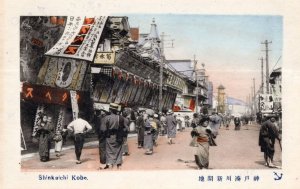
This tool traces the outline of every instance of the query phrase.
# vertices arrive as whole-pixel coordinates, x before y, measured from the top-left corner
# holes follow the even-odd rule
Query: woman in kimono
[[[195,147],[195,154],[194,152],[195,161],[199,169],[208,168],[209,164],[209,148],[210,144],[209,140],[213,138],[209,136],[212,134],[211,130],[207,127],[209,124],[209,119],[207,116],[206,118],[202,118],[200,121],[200,125],[198,125],[192,130],[191,134],[193,138],[191,145],[191,146]]]
[[[152,115],[149,119],[148,117],[149,115],[147,114],[143,114],[147,116],[143,117],[145,118],[145,122],[144,139],[144,149],[146,150],[145,154],[148,155],[152,155],[153,153],[153,135],[151,122],[153,122],[153,117]]]
[[[46,114],[43,114],[41,119],[39,120],[38,125],[37,136],[39,139],[39,149],[40,161],[44,162],[49,161],[50,157],[51,138],[51,136],[53,129],[52,118],[47,116]]]

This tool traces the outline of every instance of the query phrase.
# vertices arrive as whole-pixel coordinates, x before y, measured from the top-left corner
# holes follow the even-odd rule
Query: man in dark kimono
[[[103,132],[104,129],[100,129],[104,127],[105,129],[105,120],[106,118],[109,114],[110,113],[104,110],[102,110],[97,113],[94,122],[95,120],[95,130],[98,135],[99,147],[99,155],[100,163],[102,164],[106,164],[106,132]],[[102,169],[101,167],[100,169]]]
[[[279,139],[278,140],[280,143],[280,139],[278,131],[274,123],[275,123],[275,119],[273,116],[272,118],[264,122],[261,127],[259,137],[259,145],[261,148],[261,152],[264,152],[265,165],[269,167],[276,167],[273,163],[273,159],[275,151],[274,144],[275,146],[275,139]]]
[[[142,115],[146,112],[141,112],[140,110],[136,123],[138,138],[138,148],[142,148],[143,147],[144,139],[145,124],[144,119],[144,115]]]
[[[130,122],[129,117],[127,113],[127,112],[124,111],[122,115],[124,119],[124,132],[123,143],[122,148],[123,148],[122,152],[124,153],[121,153],[125,156],[129,156],[129,152],[127,139],[129,131],[130,130],[129,127]]]
[[[109,168],[109,167],[113,168],[116,164],[118,169],[121,167],[122,163],[122,148],[124,133],[124,120],[123,116],[117,115],[120,110],[120,108],[118,104],[111,103],[110,106],[110,110],[111,114],[106,117],[104,124],[105,127],[101,128],[101,132],[107,133],[106,136],[106,167],[104,168]]]
[[[167,132],[168,140],[168,144],[174,144],[173,141],[173,140],[176,136],[176,125],[177,125],[175,117],[174,118],[173,113],[170,109],[167,113],[166,121],[167,125]]]
[[[239,117],[236,117],[234,118],[235,130],[240,130],[241,125],[241,121]]]

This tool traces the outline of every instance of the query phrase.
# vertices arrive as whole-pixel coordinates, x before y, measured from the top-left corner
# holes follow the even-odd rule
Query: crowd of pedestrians
[[[219,133],[219,129],[223,127],[228,130],[231,122],[233,119],[234,130],[239,131],[242,125],[246,125],[246,129],[248,129],[248,123],[244,119],[239,116],[235,116],[223,115],[213,111],[211,115],[205,114],[194,113],[192,119],[188,116],[176,115],[170,110],[165,113],[157,112],[149,109],[136,111],[126,110],[121,111],[121,106],[117,104],[111,103],[108,110],[97,110],[92,124],[83,119],[83,115],[79,113],[78,118],[74,120],[67,125],[58,129],[53,127],[52,118],[43,113],[37,123],[38,127],[34,138],[38,143],[39,149],[40,161],[45,162],[49,161],[50,155],[51,142],[54,141],[55,145],[55,154],[59,159],[62,147],[67,135],[73,138],[75,148],[76,164],[81,164],[81,155],[86,135],[93,129],[97,135],[99,143],[99,161],[102,166],[98,169],[120,169],[123,162],[123,156],[130,156],[130,151],[127,140],[129,132],[133,127],[137,134],[136,141],[137,139],[136,148],[144,150],[144,155],[152,155],[158,145],[158,138],[164,136],[166,145],[172,145],[176,143],[176,133],[183,131],[188,127],[192,128],[190,146],[194,148],[194,159],[198,169],[209,168],[209,146],[217,146],[216,140]],[[259,145],[264,153],[265,165],[269,167],[277,167],[273,164],[274,148],[276,138],[281,145],[279,132],[276,126],[274,117],[264,118],[260,131],[259,138]]]

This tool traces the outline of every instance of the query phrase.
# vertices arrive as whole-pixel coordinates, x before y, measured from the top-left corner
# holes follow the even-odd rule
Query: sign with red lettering
[[[55,104],[64,105],[70,107],[71,105],[70,91],[64,89],[45,86],[39,85],[35,85],[27,83],[23,83],[22,91],[21,94],[21,98],[24,100],[32,101],[38,103],[44,103]],[[84,96],[88,96],[88,93],[86,92],[77,91],[76,94],[77,94],[76,98],[78,103],[79,104],[83,103]]]
[[[96,52],[99,41],[107,19],[107,16],[100,16],[88,18],[89,17],[73,16],[69,16],[62,36],[59,40],[45,55],[60,57],[79,59],[90,61],[93,61],[94,56]]]

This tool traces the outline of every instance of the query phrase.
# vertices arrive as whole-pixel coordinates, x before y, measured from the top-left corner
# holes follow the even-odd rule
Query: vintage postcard
[[[52,188],[100,188],[164,188],[235,187],[250,188],[281,187],[297,188],[299,171],[296,161],[299,157],[296,148],[299,137],[297,123],[297,103],[299,68],[297,64],[299,32],[297,11],[298,3],[274,1],[267,2],[231,0],[227,2],[209,1],[186,2],[178,1],[118,1],[64,2],[62,7],[61,2],[19,3],[12,8],[13,2],[5,1],[4,5],[3,62],[2,66],[3,106],[2,148],[0,185],[4,188]]]

